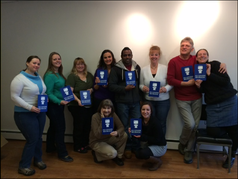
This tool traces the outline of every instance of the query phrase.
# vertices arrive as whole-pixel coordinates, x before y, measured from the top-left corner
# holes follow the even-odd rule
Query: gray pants
[[[183,120],[184,124],[180,138],[180,143],[187,146],[186,147],[184,150],[185,152],[188,151],[194,151],[194,148],[196,133],[199,123],[201,115],[202,105],[202,101],[201,97],[200,99],[192,101],[183,101],[175,99],[181,116]]]
[[[127,137],[127,133],[126,135],[125,131],[123,135],[119,137],[115,137],[113,136],[109,138],[104,141],[96,143],[93,147],[92,149],[95,151],[95,155],[96,155],[98,161],[100,161],[112,159],[116,157],[121,158],[124,153],[124,150],[126,145]]]

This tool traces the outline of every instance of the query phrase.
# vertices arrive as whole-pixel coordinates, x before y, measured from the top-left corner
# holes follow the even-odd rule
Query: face
[[[54,68],[59,68],[62,64],[62,63],[61,59],[59,55],[56,54],[52,56],[52,64]]]
[[[132,64],[132,56],[133,58],[131,50],[124,50],[122,56],[121,55],[122,61],[124,64],[125,65],[127,66]]]
[[[143,105],[141,109],[141,115],[144,116],[142,117],[146,119],[150,118],[151,114],[151,109],[149,105]]]
[[[26,63],[27,67],[27,70],[31,71],[33,73],[37,72],[40,67],[40,63],[41,63],[39,59],[37,58],[33,58],[31,61]]]
[[[188,41],[185,41],[181,43],[180,46],[180,54],[183,55],[188,55],[193,51],[193,47],[192,46]]]
[[[106,53],[105,52],[103,56],[104,62],[107,66],[111,65],[113,60],[112,57],[111,53],[107,52]]]
[[[158,50],[152,50],[149,55],[151,63],[154,64],[158,64],[159,58],[160,56]]]
[[[112,110],[110,106],[105,106],[101,108],[101,112],[105,117],[109,117],[111,113],[111,109]]]
[[[196,58],[199,64],[203,64],[207,62],[208,60],[208,56],[206,51],[204,50],[200,50],[198,53]]]
[[[76,68],[77,72],[83,72],[85,68],[85,66],[83,62],[78,61],[76,64]]]

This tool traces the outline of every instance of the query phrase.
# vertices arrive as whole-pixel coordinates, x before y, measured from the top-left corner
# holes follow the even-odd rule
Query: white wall
[[[47,1],[43,2],[37,1],[14,1],[12,2],[1,2],[1,132],[6,138],[19,139],[23,139],[14,122],[13,115],[13,110],[14,104],[10,98],[10,90],[9,88],[11,80],[24,68],[27,57],[34,54],[39,56],[42,60],[41,67],[39,73],[43,76],[47,66],[48,56],[52,51],[56,51],[61,54],[63,62],[65,76],[68,76],[75,58],[79,56],[85,59],[90,72],[94,74],[101,52],[105,49],[109,49],[113,51],[117,60],[119,60],[121,51],[126,45],[132,49],[135,61],[142,67],[149,63],[148,55],[148,51],[151,45],[157,45],[161,47],[162,53],[160,63],[167,65],[170,59],[179,54],[179,46],[180,40],[186,36],[192,37],[195,43],[195,50],[202,48],[208,49],[210,56],[210,60],[216,59],[222,62],[226,63],[229,75],[234,86],[237,90],[237,1],[220,2],[218,1],[209,2],[203,1],[199,2],[181,1],[141,1],[137,2],[133,1],[116,1],[112,2],[108,1],[84,1]],[[174,94],[172,89],[171,94],[171,108],[168,118],[167,140],[178,141],[182,126],[182,122],[175,103],[174,102]],[[66,137],[66,141],[72,142],[72,118],[66,107],[66,118],[67,122]],[[140,17],[139,24],[134,24],[137,20],[129,21],[134,17]],[[48,126],[48,119],[44,130],[46,133]],[[130,28],[138,26],[135,31]],[[173,148],[172,143],[170,148]]]

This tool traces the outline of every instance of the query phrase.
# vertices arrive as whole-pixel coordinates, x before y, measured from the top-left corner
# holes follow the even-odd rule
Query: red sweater
[[[168,65],[167,78],[168,84],[174,86],[175,96],[176,99],[184,101],[191,101],[199,99],[202,95],[201,94],[198,90],[195,84],[192,86],[181,86],[181,82],[183,81],[181,68],[187,66],[191,66],[194,68],[195,63],[196,65],[196,56],[193,56],[191,54],[188,60],[184,60],[182,59],[178,56],[175,57],[170,60]]]

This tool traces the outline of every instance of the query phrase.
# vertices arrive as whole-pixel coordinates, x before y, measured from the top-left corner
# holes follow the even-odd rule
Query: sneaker
[[[124,153],[125,158],[130,159],[132,158],[132,152],[130,150],[126,150]]]
[[[38,162],[34,162],[34,165],[40,169],[43,170],[47,168],[46,164],[42,161]]]
[[[62,158],[58,158],[61,160],[65,162],[72,162],[73,160],[73,158],[67,155],[68,156],[66,156]]]
[[[223,164],[222,167],[227,169],[228,167],[228,156],[226,160]],[[232,157],[231,159],[230,168],[233,166],[235,159],[235,157]]]
[[[95,163],[102,163],[104,161],[98,161],[96,157],[95,152],[93,149],[92,152],[93,158]]]
[[[112,159],[117,165],[122,166],[124,165],[124,163],[122,159],[117,157],[116,157]]]
[[[81,147],[81,148],[77,150],[73,150],[76,152],[81,153],[87,153],[88,152],[87,148]]]
[[[187,151],[186,153],[185,151],[184,158],[184,162],[188,164],[191,164],[193,161],[193,152],[189,151]]]
[[[18,168],[18,173],[21,174],[26,175],[24,176],[29,176],[35,174],[35,170],[31,168]]]
[[[184,155],[185,154],[184,150],[186,146],[187,145],[184,145],[180,143],[179,142],[178,149],[180,153],[180,154]]]

